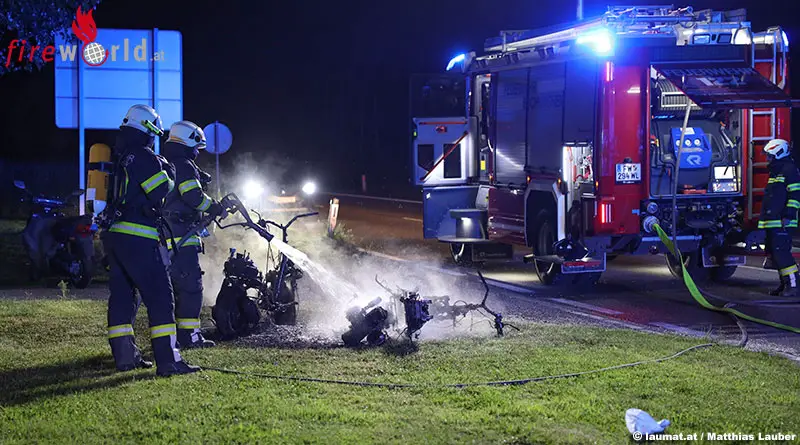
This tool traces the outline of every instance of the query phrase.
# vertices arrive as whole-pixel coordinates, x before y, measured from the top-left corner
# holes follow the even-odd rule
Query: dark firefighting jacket
[[[148,146],[151,137],[133,128],[122,127],[114,149],[118,163],[115,174],[119,175],[120,184],[116,201],[121,215],[110,228],[109,232],[121,233],[156,240],[160,239],[157,225],[165,198],[174,185],[174,174],[172,168],[163,157],[158,156]]]
[[[772,161],[769,165],[769,179],[765,191],[758,228],[763,229],[798,228],[798,211],[800,207],[800,173],[791,158],[787,158]]]
[[[165,215],[171,229],[175,244],[187,233],[191,224],[199,220],[204,212],[208,211],[214,201],[203,189],[209,176],[201,171],[194,161],[191,149],[175,142],[169,142],[164,145],[164,154],[168,161],[174,165],[176,173],[176,187],[166,196]],[[183,246],[200,246],[200,238],[194,235]],[[172,248],[172,243],[168,243],[168,247]]]

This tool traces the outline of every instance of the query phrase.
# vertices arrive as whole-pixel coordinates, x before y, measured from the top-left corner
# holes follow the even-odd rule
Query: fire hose
[[[714,296],[708,292],[699,289],[688,272],[685,264],[677,247],[677,202],[678,174],[680,170],[680,162],[693,102],[687,98],[687,104],[678,147],[677,158],[675,165],[675,173],[673,177],[672,210],[672,240],[658,224],[653,225],[660,239],[681,266],[683,281],[692,297],[703,307],[710,310],[727,313],[733,317],[742,333],[742,340],[738,346],[744,347],[747,341],[747,330],[740,320],[741,319],[795,333],[800,333],[800,328],[790,326],[754,317],[732,308],[731,301],[722,307],[715,306],[709,302],[704,293],[711,298],[722,301],[726,300]]]
[[[654,226],[660,239],[681,266],[682,270],[682,275],[684,283],[692,297],[703,307],[707,309],[719,312],[727,313],[741,319],[787,331],[800,334],[800,328],[794,327],[771,321],[751,316],[731,307],[728,303],[722,307],[716,306],[709,302],[706,296],[715,299],[725,301],[722,299],[714,296],[709,293],[698,288],[696,284],[688,272],[681,256],[680,252],[669,237],[659,225],[655,224]],[[740,324],[740,328],[744,327]]]

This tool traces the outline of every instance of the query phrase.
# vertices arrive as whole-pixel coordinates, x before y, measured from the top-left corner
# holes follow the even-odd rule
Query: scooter
[[[51,274],[65,277],[75,288],[84,289],[91,283],[94,272],[94,237],[98,230],[90,215],[67,217],[62,210],[83,194],[85,190],[76,190],[65,198],[36,195],[29,190],[23,181],[14,181],[14,185],[25,192],[26,196],[21,200],[32,205],[32,210],[22,234],[22,241],[31,262],[30,279],[36,281]]]
[[[268,264],[266,273],[261,272],[247,253],[237,253],[235,249],[230,249],[230,256],[224,266],[225,278],[212,311],[212,317],[222,338],[226,339],[247,335],[261,320],[261,310],[265,311],[275,325],[295,325],[297,317],[298,293],[297,282],[303,275],[301,270],[284,253],[279,253],[276,259],[269,253],[273,267]],[[226,214],[218,218],[207,217],[191,226],[189,232],[172,247],[173,254],[191,237],[197,235],[208,226],[215,224],[221,229],[232,227],[241,227],[252,230],[269,243],[276,236],[268,231],[270,225],[280,230],[283,242],[288,243],[288,229],[297,219],[318,215],[318,211],[297,215],[284,225],[263,218],[256,212],[258,219],[254,220],[247,209],[235,194],[231,193],[222,198],[219,203],[226,209]],[[240,214],[242,221],[222,225],[222,220],[233,214]],[[257,295],[253,297],[248,296],[248,290],[254,290]]]

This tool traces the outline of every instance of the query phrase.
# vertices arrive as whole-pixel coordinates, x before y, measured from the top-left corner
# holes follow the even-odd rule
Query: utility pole
[[[582,21],[584,19],[583,10],[583,0],[578,0],[577,9],[577,19],[578,21]]]

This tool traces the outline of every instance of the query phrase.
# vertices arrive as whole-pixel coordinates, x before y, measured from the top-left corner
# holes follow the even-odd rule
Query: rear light
[[[97,225],[95,224],[87,225],[89,224],[79,224],[76,228],[77,233],[88,234],[93,233],[97,231]]]
[[[600,204],[600,218],[601,224],[608,224],[612,222],[612,204]]]
[[[612,62],[611,61],[607,61],[605,67],[605,78],[606,82],[610,82],[613,81],[613,75],[614,67]]]

